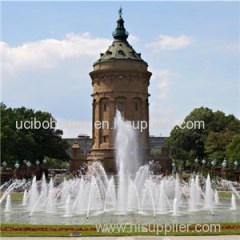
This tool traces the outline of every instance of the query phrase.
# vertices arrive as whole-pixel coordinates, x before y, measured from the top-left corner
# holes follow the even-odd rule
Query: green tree
[[[230,115],[226,116],[223,112],[219,111],[214,112],[208,108],[201,107],[195,109],[185,118],[183,123],[179,126],[175,126],[172,130],[169,138],[167,142],[171,152],[172,158],[176,160],[183,161],[183,165],[184,167],[187,161],[192,162],[196,158],[200,159],[207,158],[211,159],[216,157],[220,159],[225,156],[226,148],[235,134],[239,133],[240,129],[240,122],[234,115]],[[190,129],[186,127],[186,122],[202,122],[205,124],[199,128],[192,128]],[[219,143],[214,143],[215,139],[217,139]],[[221,136],[225,138],[227,139],[221,139]],[[220,135],[216,133],[221,133]]]
[[[35,111],[24,107],[18,108],[7,108],[5,104],[1,103],[0,105],[1,115],[1,147],[2,159],[7,162],[11,167],[17,159],[21,163],[24,159],[31,160],[42,160],[45,156],[53,158],[62,159],[70,159],[66,152],[68,145],[65,141],[62,140],[62,136],[63,132],[55,127],[51,128],[46,128],[40,127],[39,129],[33,128],[27,129],[21,126],[20,122],[31,121],[35,119],[41,123],[46,122],[55,121],[55,120],[50,113],[39,111]]]
[[[209,132],[205,143],[205,147],[206,153],[210,159],[223,160],[226,156],[226,150],[227,146],[231,141],[234,135],[234,132],[226,131],[224,132]]]
[[[236,159],[240,165],[240,134],[238,134],[234,136],[231,142],[227,147],[226,154],[226,156],[228,160],[228,162],[230,166],[234,166],[234,163]]]
[[[167,142],[171,152],[173,159],[184,161],[183,167],[185,165],[187,160],[192,160],[196,158],[203,159],[206,155],[204,149],[204,143],[207,137],[209,129],[212,127],[212,121],[214,117],[214,114],[211,109],[202,107],[193,110],[184,120],[184,121],[180,126],[175,126],[171,132],[169,138]],[[186,127],[186,123],[191,121],[192,122],[196,121],[200,121],[204,122],[205,126],[199,129],[189,129]]]

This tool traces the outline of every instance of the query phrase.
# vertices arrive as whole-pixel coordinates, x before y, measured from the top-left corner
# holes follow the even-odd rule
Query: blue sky
[[[74,137],[80,133],[91,134],[91,81],[88,74],[92,69],[92,65],[99,57],[100,52],[104,52],[111,43],[112,39],[111,33],[115,29],[119,6],[123,6],[123,17],[125,21],[125,27],[130,34],[129,41],[137,51],[142,53],[143,59],[148,62],[149,68],[153,73],[149,89],[150,95],[150,134],[155,135],[163,135],[167,136],[174,125],[183,121],[184,117],[197,107],[204,106],[240,117],[240,72],[239,67],[240,35],[240,2],[235,2],[2,2],[2,34],[0,51],[3,56],[2,89],[2,98],[5,104],[11,107],[18,107],[23,106],[48,111],[61,123],[65,137]]]

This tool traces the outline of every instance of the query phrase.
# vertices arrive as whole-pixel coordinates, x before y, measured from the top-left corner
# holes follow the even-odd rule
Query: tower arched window
[[[136,104],[135,102],[135,111],[138,111],[138,107],[139,107],[137,102]]]
[[[124,117],[124,112],[126,107],[127,101],[128,100],[124,97],[120,97],[120,96],[115,99],[116,103],[116,110],[120,111]]]
[[[137,112],[140,111],[141,111],[142,101],[140,98],[137,97],[133,99],[133,110]]]
[[[106,111],[107,111],[107,103],[103,103],[103,110]]]
[[[108,103],[109,99],[107,98],[103,98],[100,100],[101,108],[102,113],[103,112],[107,112],[108,110]]]

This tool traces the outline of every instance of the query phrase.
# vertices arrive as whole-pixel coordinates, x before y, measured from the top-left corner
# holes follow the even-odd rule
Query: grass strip
[[[43,237],[46,236],[56,236],[56,237],[77,235],[82,236],[154,236],[158,235],[161,236],[166,234],[162,231],[157,233],[153,231],[149,231],[146,228],[145,231],[133,231],[132,233],[130,227],[127,227],[122,231],[104,232],[98,231],[95,225],[37,225],[15,224],[1,224],[1,237],[22,237],[26,236],[30,237],[39,236]],[[191,224],[188,232],[183,232],[169,231],[166,235],[173,236],[196,236],[219,235],[240,235],[240,223],[221,223],[221,232],[211,232],[207,231],[207,232],[202,231],[198,232],[195,229],[196,224]]]

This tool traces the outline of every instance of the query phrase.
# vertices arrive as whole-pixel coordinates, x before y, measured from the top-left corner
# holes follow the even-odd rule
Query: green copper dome
[[[113,36],[114,40],[111,46],[109,46],[106,52],[100,54],[100,59],[96,62],[94,64],[100,63],[100,62],[112,60],[117,59],[129,59],[136,60],[144,62],[142,58],[141,59],[141,54],[136,52],[133,48],[128,42],[127,40],[128,36],[128,32],[126,30],[124,26],[124,21],[122,17],[122,8],[120,8],[119,11],[119,18],[117,21],[117,26],[114,32],[113,31]]]
[[[112,36],[113,34],[114,39],[125,40],[128,38],[128,33],[125,28],[124,25],[124,21],[122,17],[122,8],[120,8],[119,11],[119,19],[117,21],[117,27],[113,33]]]

